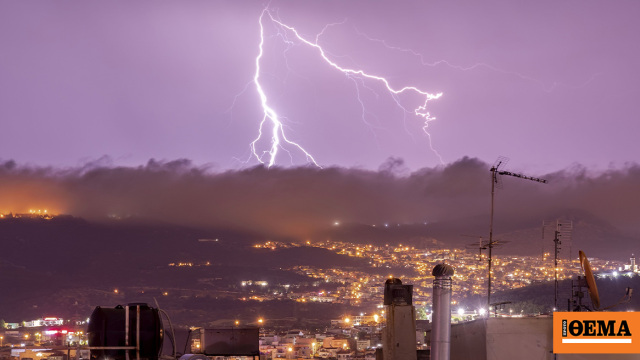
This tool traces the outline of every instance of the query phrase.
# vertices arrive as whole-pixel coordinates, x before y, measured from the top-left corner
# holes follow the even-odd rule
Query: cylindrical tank
[[[452,282],[451,278],[454,274],[454,268],[447,264],[438,264],[433,269],[432,274],[435,278],[433,282],[433,308],[432,319],[431,342],[431,360],[450,360],[451,310],[451,292]]]
[[[96,307],[90,317],[87,333],[89,347],[113,347],[136,346],[139,338],[139,354],[140,359],[157,360],[162,346],[163,334],[163,328],[158,309],[152,308],[143,302],[124,306],[119,305],[114,308],[108,308]],[[136,349],[130,350],[95,349],[91,351],[91,359],[101,359],[126,360],[127,351],[131,360],[136,359],[137,353]],[[139,326],[139,337],[138,336],[138,312],[140,317]]]

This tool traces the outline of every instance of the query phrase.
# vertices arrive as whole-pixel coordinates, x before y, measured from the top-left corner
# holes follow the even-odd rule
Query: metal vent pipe
[[[431,342],[431,360],[450,360],[451,318],[451,302],[452,280],[451,278],[454,274],[454,268],[446,264],[438,264],[433,269],[432,274],[435,278],[433,282],[433,308],[432,319]]]

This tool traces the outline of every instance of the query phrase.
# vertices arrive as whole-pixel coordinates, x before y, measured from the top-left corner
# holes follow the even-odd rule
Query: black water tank
[[[137,303],[124,306],[119,305],[114,308],[108,308],[96,307],[90,317],[87,332],[89,347],[103,347],[126,346],[137,346],[137,315],[139,306],[140,320],[140,359],[157,360],[161,349],[163,336],[163,328],[158,309],[152,308],[145,303]],[[91,359],[125,360],[128,351],[130,360],[136,359],[136,350],[96,350],[91,350]],[[128,308],[128,342],[126,341],[127,327],[127,306]]]

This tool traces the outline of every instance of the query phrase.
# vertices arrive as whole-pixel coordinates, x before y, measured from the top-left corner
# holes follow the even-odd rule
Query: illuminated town
[[[59,215],[51,213],[48,209],[31,209],[27,212],[23,213],[15,213],[11,212],[5,213],[0,212],[0,219],[17,219],[21,218],[44,219],[50,220]]]
[[[269,241],[252,246],[257,249],[272,250],[293,247],[308,246],[326,249],[345,256],[367,259],[369,264],[377,273],[351,268],[298,266],[288,269],[302,275],[318,280],[311,284],[320,291],[297,292],[298,284],[270,284],[265,280],[249,279],[241,281],[238,293],[238,299],[263,301],[287,298],[302,302],[317,302],[344,303],[374,309],[381,303],[384,280],[388,278],[398,277],[407,283],[414,284],[414,305],[428,306],[431,302],[431,270],[436,264],[444,262],[453,266],[456,270],[453,281],[453,305],[457,304],[463,297],[477,295],[486,297],[487,287],[487,257],[476,250],[458,249],[436,249],[426,250],[404,245],[391,246],[361,245],[336,241],[314,242],[309,241],[303,244]],[[542,257],[493,255],[492,286],[494,292],[503,291],[556,280],[553,265],[554,260],[548,252]],[[578,259],[571,262],[559,258],[557,272],[558,280],[572,279],[582,274]],[[591,262],[594,271],[606,276],[630,267],[620,262],[594,259]],[[210,262],[198,264],[193,262],[175,262],[167,265],[171,267],[180,267],[209,266]],[[322,290],[323,284],[340,284],[335,291]],[[267,286],[269,289],[280,288],[276,291],[266,291]]]
[[[264,254],[286,249],[307,247],[327,250],[337,255],[359,260],[364,266],[354,267],[299,265],[280,269],[299,275],[306,283],[273,281],[258,274],[221,289],[207,287],[212,278],[197,278],[200,288],[142,286],[135,288],[122,286],[101,291],[113,301],[123,301],[136,294],[155,293],[168,301],[172,298],[191,298],[199,296],[224,296],[244,304],[247,309],[258,303],[273,301],[304,306],[312,304],[342,307],[347,310],[320,328],[284,327],[268,313],[258,313],[254,319],[241,318],[233,320],[224,326],[252,326],[260,328],[260,347],[261,359],[312,359],[316,358],[372,360],[383,342],[381,332],[387,316],[383,303],[385,280],[392,278],[402,279],[403,283],[413,285],[413,305],[416,309],[416,324],[418,349],[426,347],[424,335],[432,315],[432,270],[437,264],[446,263],[455,268],[451,306],[452,322],[463,322],[487,316],[488,310],[482,307],[472,308],[462,303],[463,298],[473,296],[484,298],[487,292],[487,256],[475,249],[418,248],[407,244],[390,245],[358,244],[336,241],[294,243],[270,240],[251,245],[251,250]],[[76,318],[47,317],[19,322],[3,322],[0,331],[0,359],[29,360],[62,360],[66,358],[87,359],[88,351],[81,348],[87,345],[88,319]],[[495,293],[554,281],[556,273],[553,267],[554,258],[548,253],[538,256],[523,256],[493,255],[492,286]],[[592,267],[599,277],[634,276],[639,272],[633,255],[628,263],[591,259]],[[217,265],[213,261],[191,260],[183,257],[163,265],[167,271],[194,273],[198,270],[208,271]],[[49,224],[48,220],[60,217],[45,210],[33,210],[26,213],[4,213],[1,221],[26,218]],[[578,261],[560,259],[557,271],[558,280],[574,279],[583,274]],[[542,314],[515,312],[505,310],[491,315],[502,317],[520,317]],[[217,238],[199,238],[196,243],[220,244],[224,242]],[[350,310],[355,308],[364,309],[361,313]]]
[[[262,301],[286,298],[301,302],[341,303],[369,305],[373,309],[370,313],[348,314],[332,320],[323,331],[312,332],[295,329],[274,331],[270,326],[268,317],[259,317],[245,324],[236,319],[232,325],[241,328],[245,325],[256,326],[260,329],[259,348],[261,359],[352,359],[373,360],[383,341],[382,330],[386,316],[382,301],[385,279],[400,276],[407,282],[414,284],[414,305],[418,308],[427,308],[432,302],[430,269],[437,264],[445,262],[456,267],[453,285],[455,295],[451,305],[456,304],[463,295],[486,295],[486,257],[473,251],[457,249],[422,250],[409,246],[390,246],[358,245],[339,242],[329,242],[298,244],[273,241],[266,241],[253,247],[270,251],[281,248],[312,246],[330,250],[342,255],[369,259],[369,265],[377,269],[406,269],[406,274],[375,275],[351,269],[323,268],[299,266],[290,270],[317,280],[312,285],[319,288],[328,283],[340,283],[335,291],[298,292],[298,284],[271,284],[267,281],[250,279],[240,281],[238,295],[241,301]],[[78,359],[89,357],[88,350],[81,350],[87,343],[86,327],[89,320],[65,320],[54,316],[19,323],[2,323],[0,342],[5,341],[7,351],[0,355],[2,359],[34,360],[38,359],[64,360],[65,355]],[[541,257],[494,256],[494,290],[501,291],[554,280],[554,273],[548,253]],[[593,259],[593,268],[603,276],[634,275],[639,272],[633,256],[629,264]],[[486,309],[465,309],[456,306],[452,310],[452,322],[463,322],[487,315]],[[580,275],[578,262],[566,263],[561,260],[557,277],[562,280]],[[426,349],[425,331],[428,327],[429,313],[425,312],[426,318],[417,320],[417,349]],[[193,268],[212,266],[210,262],[199,263],[182,261],[168,264],[169,268]],[[191,349],[196,353],[200,348],[199,339],[191,340]],[[503,313],[495,316],[520,317],[524,314]],[[119,294],[119,289],[113,289],[113,294]],[[273,288],[282,288],[274,292]]]
[[[436,264],[445,262],[453,266],[456,270],[453,281],[454,305],[464,296],[486,294],[487,260],[485,254],[479,255],[477,251],[458,249],[425,250],[403,245],[391,246],[360,245],[332,241],[305,244],[331,250],[339,254],[369,259],[369,264],[375,268],[399,269],[400,273],[389,273],[383,276],[360,272],[356,272],[351,269],[319,268],[300,266],[295,269],[298,273],[329,282],[336,282],[346,285],[333,294],[299,294],[298,301],[338,301],[379,303],[382,295],[382,285],[386,278],[400,277],[407,282],[415,285],[414,292],[415,303],[419,305],[430,305],[431,289],[431,270]],[[494,291],[502,291],[554,280],[553,258],[546,252],[543,257],[521,256],[493,256],[492,285]],[[581,274],[580,264],[577,259],[571,262],[559,259],[558,280],[573,278]],[[592,263],[594,271],[609,273],[624,267],[622,263],[597,259],[593,259]],[[280,244],[272,241],[255,247],[275,248],[279,246],[296,246],[292,244]]]

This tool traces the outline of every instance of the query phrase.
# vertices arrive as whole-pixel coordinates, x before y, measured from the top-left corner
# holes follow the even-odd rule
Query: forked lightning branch
[[[287,135],[281,118],[270,102],[261,82],[261,61],[264,55],[265,39],[265,22],[270,22],[279,28],[287,36],[291,36],[299,43],[310,47],[315,50],[318,56],[329,66],[342,73],[349,78],[380,83],[391,98],[404,113],[420,118],[423,123],[422,128],[428,139],[430,148],[442,163],[441,157],[431,144],[431,136],[427,129],[430,122],[436,119],[426,110],[429,101],[439,98],[443,93],[431,93],[410,85],[399,87],[393,86],[387,78],[368,73],[361,69],[343,67],[329,58],[326,52],[318,43],[318,39],[322,32],[316,36],[315,41],[311,41],[300,35],[297,29],[280,21],[268,9],[264,9],[259,19],[260,34],[259,49],[255,62],[255,71],[253,82],[259,97],[263,115],[259,125],[257,137],[250,144],[251,152],[257,161],[270,167],[276,164],[280,151],[284,151],[291,156],[293,151],[303,154],[307,162],[320,167],[316,158],[299,143],[290,139]],[[409,109],[403,106],[398,97],[406,93],[412,93],[421,97],[421,101],[414,109]],[[267,146],[261,145],[267,142]]]

